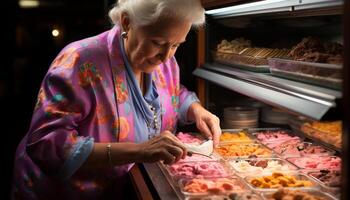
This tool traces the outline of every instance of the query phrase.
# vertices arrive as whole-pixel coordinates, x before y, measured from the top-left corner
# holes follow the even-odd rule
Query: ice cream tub
[[[255,143],[226,143],[224,144],[219,144],[219,147],[218,147],[214,149],[214,153],[222,157],[224,160],[236,158],[240,158],[259,157],[273,157],[275,156],[272,151],[265,146],[261,144]]]
[[[327,193],[325,193],[321,191],[313,189],[279,189],[278,191],[274,192],[266,192],[262,193],[263,198],[266,200],[274,200],[288,198],[288,197],[291,199],[305,199],[324,200],[336,200],[337,198]]]
[[[319,63],[289,60],[287,59],[269,58],[268,61],[270,68],[271,74],[285,78],[303,82],[318,85],[324,87],[335,89],[341,89],[342,77],[342,65]]]
[[[323,146],[309,142],[299,142],[296,140],[290,140],[292,141],[287,141],[282,143],[279,145],[272,148],[270,146],[272,145],[266,144],[266,146],[271,148],[274,152],[284,158],[291,157],[315,156],[330,156],[335,155],[336,152],[333,150]]]
[[[223,195],[233,193],[241,193],[250,191],[245,183],[239,177],[235,176],[231,176],[227,177],[218,177],[196,178],[183,178],[179,180],[179,184],[180,190],[185,196],[194,196],[215,195]]]
[[[271,174],[273,175],[267,176],[248,176],[243,179],[247,182],[247,183],[252,189],[253,190],[257,192],[272,192],[276,191],[281,188],[296,189],[294,188],[309,189],[318,189],[321,187],[320,186],[317,181],[316,181],[305,174],[296,172],[285,173],[275,172]]]
[[[276,146],[284,142],[294,140],[299,141],[303,141],[305,138],[295,134],[289,130],[276,128],[273,128],[269,129],[252,129],[248,131],[257,139],[257,140],[263,144],[270,144],[271,147],[275,147],[271,144],[275,144]]]
[[[309,170],[310,171],[325,169],[332,170],[340,170],[341,168],[341,158],[336,156],[319,156],[317,157],[297,157],[287,158],[287,160],[297,166],[301,169],[305,171]]]
[[[174,181],[176,181],[182,178],[197,177],[203,178],[204,177],[223,177],[232,175],[235,172],[223,161],[206,161],[204,162],[181,162],[175,163],[171,165],[164,165],[165,168],[167,172]]]
[[[308,172],[308,175],[318,181],[321,186],[322,190],[324,191],[335,195],[340,194],[341,180],[341,172],[337,170],[336,171],[328,170],[318,170],[320,171]]]
[[[323,122],[316,121],[312,122],[306,122],[300,127],[301,131],[310,137],[310,138],[322,141],[322,142],[334,147],[339,150],[341,149],[342,137],[342,125],[341,121],[335,121]]]
[[[257,194],[249,193],[229,193],[231,194],[224,195],[220,195],[194,196],[188,196],[184,199],[187,200],[263,200],[262,196]]]
[[[308,119],[301,117],[294,117],[289,120],[289,123],[294,132],[305,135],[306,137],[311,139],[311,140],[321,144],[335,150],[339,152],[341,152],[342,135],[341,122],[339,121],[328,122],[312,121]]]
[[[253,174],[257,174],[261,175],[266,176],[270,175],[275,172],[290,173],[292,172],[296,173],[298,169],[296,166],[283,159],[279,158],[249,158],[247,159],[235,159],[227,160],[227,161],[231,166],[238,176],[243,177],[250,176]]]
[[[222,132],[220,139],[220,143],[224,144],[225,143],[237,142],[250,143],[254,143],[256,139],[249,134],[243,130],[227,129],[223,129]]]
[[[186,195],[185,200],[230,200],[230,198],[226,195],[205,195],[203,196],[187,196]]]

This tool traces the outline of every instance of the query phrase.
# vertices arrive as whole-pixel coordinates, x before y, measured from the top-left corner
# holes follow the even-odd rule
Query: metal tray
[[[266,175],[270,175],[274,172],[286,172],[290,173],[292,172],[296,173],[299,168],[291,163],[283,159],[279,158],[249,158],[245,159],[236,159],[226,160],[229,164],[235,171],[237,175],[243,178],[249,176],[252,174]],[[281,168],[275,168],[274,171],[266,171],[264,167],[258,166],[265,163],[266,162],[272,162],[277,163],[283,167]],[[240,168],[235,166],[236,163],[241,163],[239,162],[243,162],[243,164],[248,164],[253,167],[257,167],[256,170],[245,171],[240,169]]]
[[[238,200],[263,200],[263,197],[259,194],[249,193],[249,192],[247,193],[231,193],[227,195],[208,195],[194,196],[192,195],[186,196],[185,200],[233,200],[231,199]]]
[[[157,164],[165,177],[171,187],[179,199],[185,199],[185,196],[181,193],[178,183],[174,181],[167,171],[164,164],[161,162],[157,162]]]
[[[233,171],[232,169],[226,162],[222,161],[204,161],[202,162],[180,162],[170,165],[164,165],[164,167],[171,178],[175,181],[177,181],[182,178],[199,177],[218,177],[229,176],[235,173]],[[216,167],[216,169],[222,168],[221,169],[226,173],[224,174],[218,174],[220,173],[215,174],[217,170],[213,169],[212,168],[211,173],[205,174],[201,174],[202,170],[204,173],[207,168],[205,167],[209,164],[210,164]],[[187,170],[192,167],[193,165],[193,172],[198,174],[188,175],[184,174],[186,173],[177,174],[175,167],[179,167],[180,169]]]
[[[306,138],[301,134],[298,134],[291,131],[291,130],[280,128],[256,128],[254,129],[248,129],[248,132],[255,137],[257,141],[261,142],[263,144],[267,144],[272,142],[273,141],[262,142],[262,141],[258,139],[256,135],[262,132],[266,132],[267,131],[272,132],[276,131],[276,132],[280,131],[284,131],[285,132],[292,137],[299,137],[301,142],[302,141]],[[283,142],[288,140],[279,140],[279,141]],[[277,141],[279,139],[275,140]]]
[[[289,188],[296,189],[294,188],[307,189],[318,189],[321,187],[320,186],[317,181],[316,181],[305,174],[301,173],[289,172],[287,173],[283,173],[283,175],[292,176],[298,181],[306,181],[311,183],[311,185],[309,186],[296,187],[290,186],[285,186],[279,185],[279,187],[275,187],[275,189],[273,186],[269,187],[269,185],[264,185],[264,187],[258,187],[254,186],[251,182],[254,180],[259,179],[269,180],[270,179],[265,176],[248,176],[244,178],[244,179],[248,185],[252,188],[253,191],[260,192],[274,192],[281,188],[281,187],[291,189]]]
[[[223,195],[233,193],[244,193],[249,191],[249,189],[243,180],[236,176],[230,176],[226,177],[218,177],[196,178],[184,178],[179,180],[179,187],[183,195],[188,197],[189,196],[196,196],[211,195],[215,194],[216,195]],[[203,184],[208,183],[211,185],[216,185],[211,190],[208,186],[207,191],[197,192],[192,192],[185,189],[187,185],[192,183],[192,181],[203,181]],[[216,186],[219,186],[221,181],[230,183],[232,187],[238,187],[236,188],[232,188],[227,186],[229,185],[225,183],[226,186],[224,186],[225,190],[220,190],[216,189]]]
[[[340,194],[340,189],[341,189],[340,187],[332,186],[331,186],[326,183],[322,181],[318,178],[316,176],[317,173],[321,173],[320,171],[316,171],[314,172],[309,172],[307,173],[310,177],[316,179],[314,180],[318,181],[321,186],[322,190],[326,192],[330,193],[337,196]],[[341,183],[341,180],[338,181]],[[340,174],[340,171],[336,171],[339,172]]]
[[[237,158],[249,158],[250,156],[265,157],[263,158],[271,157],[275,157],[275,154],[268,148],[262,144],[256,143],[237,143],[231,142],[233,143],[227,143],[219,144],[219,147],[214,149],[214,153],[219,156],[220,156],[225,160]],[[236,151],[234,152],[240,152],[246,148],[250,148],[248,147],[255,148],[256,150],[260,149],[264,151],[260,152],[252,152],[246,151],[239,155],[233,153],[228,155],[224,155],[223,156],[222,151],[224,151],[231,147],[232,145],[232,148],[237,148],[235,149]],[[258,153],[258,155],[257,155],[253,153]]]
[[[308,122],[309,123],[313,121],[309,120],[306,120],[308,119],[297,117],[299,118],[294,117],[289,120],[289,124],[293,131],[294,132],[300,135],[303,135],[313,141],[317,144],[319,144],[334,150],[338,152],[341,152],[341,148],[340,146],[336,146],[330,141],[325,140],[325,137],[321,137],[317,138],[314,136],[310,134],[306,133],[302,130],[303,125]],[[308,125],[308,129],[311,131],[319,133],[319,135],[327,135],[327,133],[320,131],[309,126]]]
[[[330,156],[335,155],[336,151],[323,146],[322,145],[314,144],[310,142],[300,142],[296,145],[298,146],[290,146],[287,144],[282,143],[282,144],[271,149],[276,153],[276,154],[284,158],[293,157],[297,157],[310,156],[308,157],[317,156]],[[321,153],[306,153],[302,151],[304,150],[297,150],[301,148],[301,147],[305,148],[314,147],[319,147],[325,150],[325,152]],[[295,149],[297,153],[294,153],[296,154],[285,152],[290,149]],[[269,144],[266,144],[267,147],[269,147]],[[288,142],[290,141],[285,141]]]
[[[312,171],[324,169],[333,170],[341,170],[341,163],[340,164],[338,169],[338,167],[333,169],[329,169],[329,165],[327,168],[320,165],[319,164],[322,158],[323,159],[329,159],[327,158],[334,159],[340,159],[341,162],[341,160],[341,158],[336,156],[320,156],[316,157],[295,157],[287,158],[287,162],[288,161],[299,167],[301,170],[306,171]],[[314,165],[306,164],[309,166],[303,165],[297,162],[299,162],[307,160],[308,159],[312,159],[316,162],[313,163],[317,164],[316,166]]]
[[[234,68],[238,68],[255,72],[264,73],[269,73],[270,71],[267,59],[251,57],[252,56],[247,56],[231,53],[224,53],[220,52],[212,51],[213,58],[216,62],[234,67]]]
[[[300,191],[309,195],[315,196],[321,198],[325,200],[336,200],[337,198],[327,193],[322,192],[318,190],[312,189],[298,189],[292,190],[288,189],[291,191]],[[276,192],[265,192],[261,194],[265,200],[275,200],[275,198],[273,198],[273,194]],[[298,196],[299,198],[299,195]]]
[[[240,133],[245,133],[243,134],[247,136],[247,139],[236,139],[234,138],[225,140],[221,140],[221,138],[220,137],[220,142],[221,144],[228,143],[236,142],[239,143],[243,142],[244,143],[252,143],[256,142],[255,138],[245,130],[243,129],[222,129],[222,133],[228,133],[234,135],[236,134],[237,135]]]
[[[342,66],[340,65],[331,64],[317,63],[298,61],[282,59],[274,58],[269,58],[268,61],[272,75],[280,76],[281,77],[299,81],[316,85],[329,88],[336,89],[340,90],[342,83]]]

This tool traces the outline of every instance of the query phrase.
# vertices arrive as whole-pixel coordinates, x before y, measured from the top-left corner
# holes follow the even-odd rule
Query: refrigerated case
[[[222,118],[224,107],[242,103],[246,104],[268,105],[286,112],[297,119],[301,116],[303,120],[319,121],[330,120],[341,120],[343,124],[342,147],[338,148],[325,140],[304,136],[335,150],[342,159],[342,184],[341,199],[348,199],[347,183],[348,167],[348,157],[349,97],[349,57],[345,56],[349,54],[349,18],[350,6],[347,1],[329,0],[306,0],[290,1],[278,0],[274,1],[202,1],[207,11],[207,22],[206,27],[198,32],[197,42],[198,46],[197,55],[197,67],[192,74],[197,77],[197,93],[202,103],[210,110]],[[230,57],[231,62],[225,62],[216,59],[213,51],[224,38],[230,40],[240,37],[248,38],[260,47],[273,48],[291,48],[303,38],[309,36],[317,36],[325,40],[337,41],[344,45],[343,51],[344,59],[342,66],[342,72],[340,72],[342,83],[335,87],[326,84],[290,77],[276,76],[270,73],[270,68],[263,64],[259,68],[245,64],[234,63],[236,57]],[[143,164],[133,169],[132,178],[141,198],[146,194],[153,198],[168,199],[177,199],[184,196],[178,195],[159,166],[155,164]],[[258,126],[272,126],[262,123]],[[253,2],[250,7],[246,5]],[[288,122],[296,122],[294,119]]]
[[[208,22],[205,30],[199,34],[198,68],[192,73],[198,77],[198,91],[201,101],[206,103],[206,107],[211,108],[219,115],[227,104],[218,94],[226,93],[224,98],[234,102],[229,93],[234,97],[244,96],[252,98],[260,102],[283,110],[292,116],[301,116],[307,121],[341,120],[343,123],[342,148],[335,147],[333,141],[322,138],[322,142],[317,138],[310,138],[336,150],[342,158],[343,162],[342,171],[342,199],[348,199],[347,183],[348,167],[348,143],[349,109],[348,102],[349,90],[348,86],[349,82],[348,74],[349,64],[349,57],[345,56],[349,54],[349,3],[341,1],[261,1],[250,4],[251,6],[244,5],[219,7],[208,11]],[[335,87],[329,82],[323,83],[319,81],[313,82],[302,77],[294,77],[283,74],[274,74],[273,63],[279,59],[266,59],[268,64],[262,63],[257,58],[252,61],[259,65],[249,65],[251,61],[241,57],[224,55],[218,58],[215,52],[219,43],[224,39],[229,41],[238,38],[248,38],[258,47],[281,48],[290,48],[299,40],[308,36],[316,36],[324,40],[340,42],[344,45],[343,53],[344,59],[341,67],[335,65],[339,70],[339,78],[342,82]],[[293,128],[296,122],[293,117],[289,125]],[[288,68],[288,63],[282,66]],[[332,73],[338,69],[332,68]]]

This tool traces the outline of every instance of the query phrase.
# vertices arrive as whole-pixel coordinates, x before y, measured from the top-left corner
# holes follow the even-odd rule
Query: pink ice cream
[[[245,190],[244,186],[238,181],[238,179],[221,178],[213,179],[206,179],[194,178],[194,179],[183,181],[183,185],[182,190],[185,192],[194,194],[221,194],[229,192],[244,192]]]
[[[179,132],[177,135],[177,138],[184,143],[196,145],[198,145],[202,144],[206,140],[199,135],[196,135],[188,133]]]
[[[223,165],[219,162],[212,162],[209,161],[205,162],[194,162],[178,163],[174,164],[169,167],[169,170],[172,176],[179,177],[191,177],[195,176],[208,177],[216,176],[214,177],[223,176],[227,176],[228,174],[225,169]]]
[[[273,143],[278,144],[279,144],[286,141],[295,140],[301,141],[301,140],[298,136],[294,136],[289,133],[289,132],[281,130],[277,130],[275,131],[261,131],[257,133],[255,133],[256,138],[262,143],[265,144],[269,143],[272,145]]]
[[[300,142],[301,144],[301,140],[297,139],[292,139],[288,141],[283,140],[279,140],[278,142],[278,140],[273,142],[265,143],[264,144],[271,149],[273,149],[277,152],[278,152],[280,146],[282,148],[286,146],[297,146]],[[277,149],[276,151],[275,149],[276,147]]]
[[[313,156],[319,156],[321,155],[326,156],[333,155],[333,152],[330,151],[321,146],[312,144],[313,143],[305,142],[299,142],[296,140],[290,140],[292,141],[287,141],[280,144],[272,148],[276,153],[285,157],[292,157]],[[271,145],[270,147],[268,143],[267,146],[271,148]]]
[[[210,156],[212,154],[213,150],[213,140],[207,140],[201,135],[200,134],[188,133],[179,132],[177,136],[178,139],[183,142],[184,145],[188,151],[195,152]]]
[[[307,169],[307,170],[311,169],[315,169],[319,170],[323,169],[332,170],[340,170],[341,168],[341,160],[339,157],[333,156],[321,156],[317,157],[306,157],[290,158],[286,159],[296,165],[302,169]]]
[[[186,158],[184,159],[179,160],[179,162],[192,162],[197,161],[195,162],[203,161],[201,162],[208,161],[214,161],[218,159],[214,158],[210,158],[202,155],[197,154],[193,154],[190,156],[186,156]]]

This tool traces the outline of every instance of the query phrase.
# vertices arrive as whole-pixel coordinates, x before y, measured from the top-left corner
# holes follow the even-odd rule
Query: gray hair
[[[147,25],[151,24],[161,17],[165,17],[167,16],[182,20],[183,19],[191,21],[193,27],[199,27],[205,23],[205,18],[204,9],[201,4],[200,0],[117,0],[117,2],[114,6],[109,12],[109,16],[113,24],[119,24],[121,13],[125,12],[129,15],[130,19],[136,26],[140,26]]]

